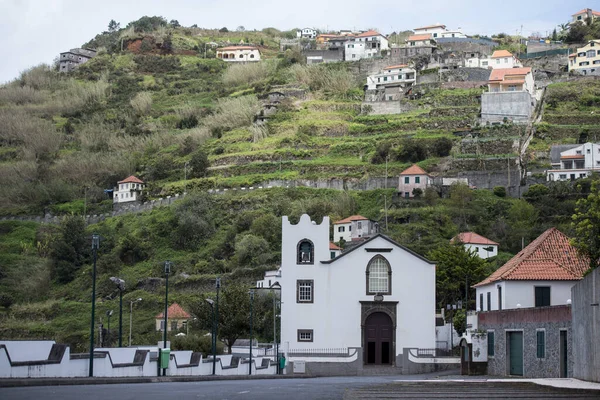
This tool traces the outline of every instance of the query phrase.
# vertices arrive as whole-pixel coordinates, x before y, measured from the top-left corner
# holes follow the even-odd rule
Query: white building
[[[560,154],[560,162],[551,164],[554,168],[546,172],[548,181],[572,181],[580,178],[584,178],[590,176],[592,172],[600,170],[600,145],[588,142],[584,144],[562,152]]]
[[[498,254],[498,250],[499,244],[474,232],[462,232],[455,236],[451,241],[453,243],[459,242],[463,244],[466,250],[471,251],[478,255],[480,258],[485,259],[499,255]]]
[[[123,180],[118,182],[118,186],[113,189],[113,203],[125,203],[139,201],[142,192],[145,187],[145,183],[140,179],[132,175],[127,178]]]
[[[383,68],[380,72],[367,77],[367,88],[371,90],[377,88],[382,85],[403,83],[406,87],[414,85],[416,81],[416,70],[410,67],[406,64],[399,65],[394,65]]]
[[[410,35],[406,40],[406,47],[428,47],[435,46],[435,41],[431,33],[420,34]]]
[[[257,47],[251,46],[227,46],[229,47],[218,48],[216,57],[224,61],[229,62],[255,62],[260,61],[261,57],[260,52]]]
[[[588,9],[583,9],[576,13],[572,15],[572,19],[571,24],[578,22],[580,22],[584,24],[584,25],[587,24],[587,20],[590,19],[594,22],[595,19],[600,17],[600,12],[587,8]]]
[[[443,37],[441,36],[444,32],[448,32],[446,30],[446,25],[440,24],[435,24],[437,25],[433,25],[416,28],[413,29],[415,35],[430,34],[432,38]]]
[[[338,242],[342,239],[347,242],[372,236],[379,233],[379,227],[376,222],[360,215],[354,215],[333,223],[333,241]]]
[[[279,285],[279,281],[281,277],[281,269],[277,269],[279,270],[266,271],[263,279],[256,282],[256,287],[259,288],[270,288],[274,285]]]
[[[370,30],[349,38],[345,43],[345,61],[355,61],[364,58],[371,58],[381,56],[381,52],[385,50],[389,50],[389,43],[386,37],[375,31]]]
[[[467,35],[458,30],[447,30],[442,32],[436,37],[447,38],[467,38]]]
[[[405,348],[435,348],[435,264],[382,235],[377,235],[335,258],[330,260],[329,247],[329,218],[324,216],[322,224],[317,224],[307,215],[303,215],[297,225],[292,225],[284,215],[282,223],[282,282],[281,337],[283,348],[296,349],[313,349],[363,347],[363,364],[395,365]]]
[[[492,311],[510,309],[562,305],[569,304],[571,297],[571,287],[582,278],[584,273],[588,270],[589,264],[586,260],[578,256],[576,249],[569,243],[569,238],[555,228],[550,228],[486,279],[474,285],[476,289],[477,311]]]
[[[433,183],[432,178],[422,168],[415,164],[400,173],[398,191],[401,196],[405,198],[410,198],[414,197],[414,189],[420,189],[423,193],[427,187]]]
[[[297,38],[315,39],[317,36],[317,32],[315,29],[309,28],[302,28],[304,29],[297,30]]]
[[[510,91],[509,92],[523,91],[528,92],[531,96],[535,96],[535,87],[533,74],[531,67],[526,67],[524,68],[511,68],[495,69],[491,72],[488,83],[488,87],[489,93],[502,92]]]
[[[488,67],[495,69],[506,69],[511,68],[522,67],[522,64],[513,54],[506,50],[495,50],[492,54],[488,59]]]
[[[569,61],[568,68],[569,72],[576,72],[583,75],[600,75],[600,40],[590,40],[585,46],[578,48],[576,52],[569,55]]]

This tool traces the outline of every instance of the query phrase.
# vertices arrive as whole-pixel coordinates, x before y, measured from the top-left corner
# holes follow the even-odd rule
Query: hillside
[[[428,86],[410,104],[412,111],[395,115],[368,115],[361,107],[363,82],[356,62],[305,66],[298,51],[278,52],[278,39],[290,34],[269,28],[259,32],[229,32],[180,27],[145,17],[125,27],[101,34],[86,45],[103,48],[100,54],[68,75],[46,66],[33,67],[0,91],[0,216],[47,215],[69,216],[59,225],[13,220],[0,223],[0,338],[51,338],[85,350],[89,332],[91,261],[89,237],[94,231],[102,236],[98,262],[98,316],[118,307],[117,295],[108,278],[116,275],[127,281],[124,304],[141,296],[144,300],[134,306],[134,343],[155,343],[154,316],[161,311],[164,289],[162,265],[166,259],[174,263],[169,296],[199,318],[189,328],[195,333],[205,332],[209,313],[202,300],[213,295],[214,277],[222,276],[225,286],[237,283],[248,285],[279,264],[281,215],[297,219],[305,212],[318,221],[328,214],[334,221],[357,213],[378,221],[384,233],[422,255],[443,246],[458,232],[470,229],[500,243],[501,254],[486,265],[490,272],[551,225],[569,234],[575,201],[589,193],[591,179],[534,187],[521,199],[508,198],[503,191],[471,190],[459,184],[443,199],[432,191],[410,202],[395,197],[393,188],[363,191],[341,191],[301,188],[276,188],[221,194],[207,194],[208,189],[240,188],[272,181],[345,179],[352,182],[397,175],[414,162],[437,176],[481,168],[482,161],[515,159],[526,128],[513,125],[478,127],[479,99],[483,89],[444,89]],[[593,139],[598,132],[599,80],[582,80],[549,85],[543,106],[543,117],[529,148],[530,170],[544,169],[550,145]],[[86,227],[79,215],[110,212],[113,202],[104,191],[132,173],[149,183],[146,200],[187,192],[187,196],[170,207],[116,217]],[[260,46],[263,62],[232,66],[215,58],[214,45],[243,42]],[[274,90],[297,93],[284,99],[263,126],[254,123]],[[261,340],[272,340],[270,307],[266,300],[257,334]]]

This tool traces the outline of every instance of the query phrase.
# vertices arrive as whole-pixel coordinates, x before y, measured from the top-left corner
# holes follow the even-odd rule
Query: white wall
[[[11,357],[12,361],[20,361],[43,360],[47,359],[50,353],[51,348],[57,342],[53,341],[29,341],[25,340],[23,341],[0,341],[0,345],[4,345],[6,346]]]
[[[333,241],[335,242],[339,242],[341,238],[342,239],[346,241],[350,241],[352,236],[351,227],[352,226],[351,221],[347,223],[334,225],[333,232]],[[339,232],[340,228],[343,228],[343,232]]]
[[[471,244],[466,243],[464,245],[465,249],[471,251],[475,251],[478,256],[482,259],[486,259],[492,257],[497,256],[498,252],[498,246],[496,245]],[[483,250],[486,248],[490,248],[490,246],[493,250],[489,251]]]
[[[492,311],[498,310],[498,285],[502,286],[502,309],[516,309],[518,304],[523,308],[535,307],[535,286],[550,286],[551,306],[567,304],[567,300],[571,299],[571,287],[578,281],[514,281],[502,281],[483,286],[477,287],[476,292],[477,310],[480,311],[480,293],[483,293],[483,311],[491,311],[487,309],[487,292],[491,292],[491,299]]]
[[[390,253],[381,253],[390,263],[392,270],[392,295],[384,295],[384,301],[398,301],[397,312],[396,353],[401,353],[403,347],[435,348],[435,266],[394,245],[380,236],[329,264],[296,265],[296,245],[302,238],[309,237],[315,245],[315,260],[328,260],[321,250],[327,247],[328,219],[322,225],[312,225],[308,216],[304,215],[297,227],[289,224],[287,217],[283,217],[282,272],[282,343],[289,342],[290,349],[361,347],[361,301],[373,301],[373,295],[366,295],[366,269],[368,262],[378,253],[366,252],[365,248],[394,248]],[[297,279],[314,279],[314,303],[296,303],[296,283]],[[297,342],[297,329],[313,329],[313,342]]]

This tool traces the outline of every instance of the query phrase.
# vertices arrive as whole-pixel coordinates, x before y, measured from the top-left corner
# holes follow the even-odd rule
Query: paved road
[[[575,391],[545,387],[523,382],[492,383],[480,382],[403,382],[398,380],[425,378],[421,375],[417,377],[401,376],[383,377],[377,376],[295,379],[279,379],[193,382],[175,383],[124,384],[4,388],[0,389],[0,399],[5,400],[36,399],[61,400],[155,400],[175,399],[180,400],[195,399],[254,400],[296,400],[329,399],[351,400],[358,399],[404,399],[408,398],[431,399],[449,398],[472,399],[492,398],[545,399],[561,398],[566,399],[585,399],[600,398],[599,391]]]

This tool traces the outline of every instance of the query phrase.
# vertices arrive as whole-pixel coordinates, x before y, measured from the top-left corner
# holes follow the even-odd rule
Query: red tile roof
[[[474,287],[485,285],[496,281],[513,280],[532,280],[536,281],[545,280],[564,280],[569,281],[580,280],[589,267],[588,259],[578,256],[576,249],[570,244],[567,236],[555,228],[550,228],[537,238],[505,264],[483,281],[478,283]]]
[[[334,222],[334,225],[340,224],[344,224],[349,223],[353,221],[367,220],[369,219],[360,215],[354,215],[343,219],[336,222]]]
[[[513,55],[513,54],[506,50],[496,50],[498,51],[494,51],[491,57],[492,58],[508,57],[512,57]]]
[[[341,248],[333,243],[331,242],[330,241],[329,248],[331,250],[341,250]]]
[[[413,164],[413,165],[400,173],[400,175],[428,175],[426,171],[425,171],[420,167],[417,164]]]
[[[358,37],[364,37],[379,36],[386,37],[384,36],[378,32],[373,30],[370,30],[359,34],[355,36]]]
[[[446,25],[440,24],[436,24],[438,25],[423,26],[425,27],[415,28],[413,29],[414,31],[419,30],[434,28],[439,27],[446,29]]]
[[[419,41],[430,40],[432,37],[433,36],[429,33],[425,33],[427,34],[422,34],[410,35],[407,40],[408,41]]]
[[[190,314],[183,310],[183,309],[178,303],[174,303],[167,309],[168,313],[167,318],[170,319],[186,319],[190,318]],[[164,312],[159,313],[155,318],[157,319],[164,318]]]
[[[509,76],[520,76],[520,75],[524,76],[531,72],[531,67],[525,67],[523,68],[513,68],[493,69],[490,75],[489,80],[491,82],[503,81]]]
[[[407,64],[399,64],[401,65],[396,65],[390,66],[383,68],[384,70],[391,69],[404,68],[408,66]]]
[[[229,47],[218,48],[217,51],[226,51],[245,50],[258,50],[258,48],[253,46],[227,46]]]
[[[585,159],[585,156],[583,155],[566,155],[559,158],[564,159]]]
[[[143,184],[144,182],[138,178],[132,175],[127,178],[123,180],[118,182],[118,184],[125,183],[138,183]]]
[[[451,242],[460,241],[461,243],[468,244],[494,245],[498,246],[499,244],[478,234],[474,232],[462,232],[457,235],[453,238],[452,238]]]
[[[582,9],[582,10],[572,15],[572,16],[576,16],[585,13],[587,14],[587,9]],[[592,15],[596,16],[600,16],[600,12],[594,11],[592,9]]]

